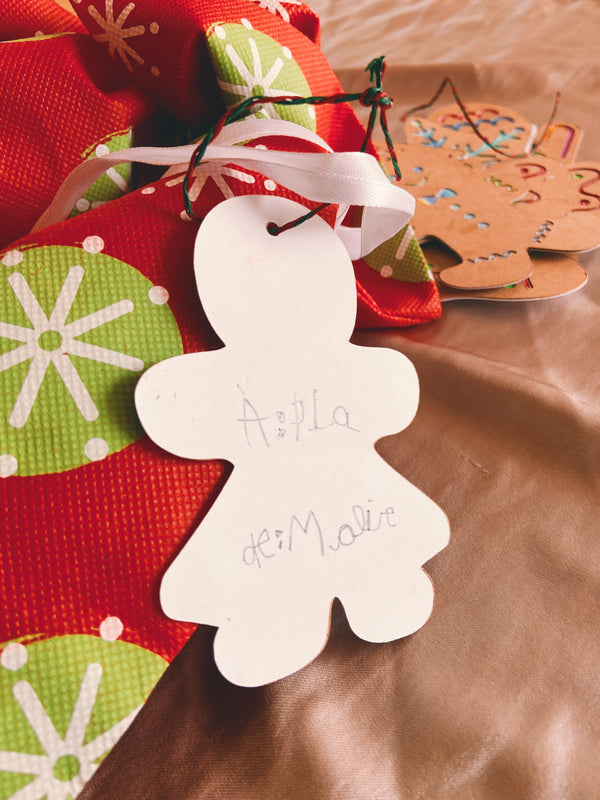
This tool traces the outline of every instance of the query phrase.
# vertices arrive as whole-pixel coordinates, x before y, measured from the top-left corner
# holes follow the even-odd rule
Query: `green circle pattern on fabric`
[[[133,390],[142,371],[157,362],[183,352],[176,321],[166,302],[168,295],[165,289],[154,285],[134,268],[100,252],[105,243],[95,235],[83,242],[84,248],[53,246],[7,251],[0,260],[0,477],[61,472],[100,459],[125,447],[144,435],[134,408]]]
[[[395,236],[380,245],[370,253],[362,258],[365,263],[384,277],[413,283],[433,280],[433,276],[416,238],[412,226],[406,225]]]
[[[92,776],[98,765],[128,727],[167,666],[161,657],[134,644],[87,635],[71,635],[34,642],[26,645],[15,642],[6,645],[0,655],[0,707],[3,711],[0,729],[0,800],[9,800],[16,795],[36,800],[52,796],[55,800],[73,800]]]
[[[114,164],[97,180],[92,185],[77,202],[70,215],[75,216],[119,197],[129,190],[131,177],[131,164],[125,163],[123,164]],[[132,147],[133,143],[133,128],[123,132],[117,133],[95,144],[84,154],[84,158],[91,158],[100,157],[114,152]]]
[[[208,38],[208,49],[219,86],[227,106],[231,106],[249,97],[286,95],[310,96],[311,90],[302,70],[294,59],[290,50],[266,34],[254,30],[246,19],[243,24],[229,23],[215,26],[214,31]],[[256,112],[256,116],[285,119],[301,125],[312,131],[316,131],[315,110],[311,105],[289,106],[266,104]]]

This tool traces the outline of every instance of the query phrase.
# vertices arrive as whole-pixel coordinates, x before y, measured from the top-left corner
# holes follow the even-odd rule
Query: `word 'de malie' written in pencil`
[[[357,504],[353,505],[348,519],[335,526],[325,526],[312,508],[304,515],[292,514],[284,526],[279,528],[272,526],[262,528],[258,534],[250,532],[248,544],[242,549],[241,557],[245,565],[261,569],[268,560],[298,551],[302,547],[313,544],[317,554],[324,558],[335,554],[354,545],[364,535],[388,528],[396,527],[395,508],[390,505],[383,509],[373,508],[370,499],[365,505]]]

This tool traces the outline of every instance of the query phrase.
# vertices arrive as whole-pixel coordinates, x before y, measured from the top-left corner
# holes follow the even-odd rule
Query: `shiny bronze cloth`
[[[395,348],[414,361],[421,383],[421,406],[410,428],[379,443],[380,454],[445,509],[452,526],[451,544],[426,566],[437,590],[433,615],[420,632],[385,646],[361,642],[350,632],[340,606],[334,606],[330,641],[321,656],[294,676],[260,689],[244,689],[228,684],[215,669],[212,653],[213,630],[201,626],[165,675],[136,720],[80,797],[84,800],[400,800],[589,800],[600,796],[600,254],[584,255],[589,284],[574,295],[548,301],[515,304],[456,302],[445,306],[441,321],[414,329],[357,333],[357,343]],[[600,160],[600,138],[595,129],[600,91],[598,57],[588,53],[568,62],[559,50],[545,63],[502,61],[470,65],[467,42],[462,63],[390,67],[384,88],[397,100],[390,119],[398,136],[400,111],[429,98],[444,75],[450,74],[467,100],[485,100],[512,106],[543,126],[552,107],[556,88],[565,94],[559,117],[586,128],[581,157]],[[338,71],[347,90],[364,87],[366,75],[358,68]],[[407,44],[398,30],[398,63]],[[555,25],[568,23],[565,11]]]

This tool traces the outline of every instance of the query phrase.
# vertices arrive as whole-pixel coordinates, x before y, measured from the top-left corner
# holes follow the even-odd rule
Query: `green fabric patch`
[[[374,250],[363,258],[365,263],[384,277],[413,283],[433,280],[433,276],[411,226],[407,224],[394,237],[381,244]]]
[[[131,164],[117,164],[112,166],[96,181],[92,185],[77,202],[70,215],[75,216],[119,197],[129,191],[131,179]],[[130,127],[127,131],[117,133],[96,143],[83,154],[83,158],[94,158],[131,147],[133,143],[133,131]]]
[[[8,40],[12,43],[34,42],[38,42],[61,37],[66,36],[77,35],[73,32],[65,31],[67,32],[62,32],[50,34],[43,34],[42,32],[38,35],[16,39]]]
[[[249,97],[286,95],[311,96],[310,87],[300,67],[294,59],[290,50],[267,35],[242,24],[229,23],[216,26],[207,41],[208,50],[223,98],[228,108]],[[256,115],[295,122],[313,131],[316,127],[314,107],[310,105],[290,106],[266,104],[260,107]]]
[[[166,302],[168,295],[164,288],[155,286],[134,268],[98,251],[105,245],[99,237],[88,237],[81,248],[54,246],[9,251],[0,258],[0,477],[59,472],[101,459],[129,445],[143,435],[134,407],[133,392],[141,372],[153,364],[183,351],[176,322]]]
[[[94,773],[98,765],[124,732],[168,665],[161,657],[136,645],[84,635],[71,635],[43,640],[24,645],[14,642],[5,646],[0,657],[0,707],[3,711],[0,729],[0,800],[8,800],[25,787],[23,796],[33,799],[49,797],[65,800],[74,799]]]

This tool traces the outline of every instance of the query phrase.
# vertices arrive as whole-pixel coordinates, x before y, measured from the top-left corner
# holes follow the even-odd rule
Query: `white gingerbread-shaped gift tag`
[[[195,248],[195,273],[204,310],[226,346],[222,349],[173,357],[154,366],[143,375],[136,390],[136,406],[145,431],[161,447],[181,457],[195,459],[226,458],[234,464],[233,472],[219,497],[166,572],[161,585],[161,606],[171,618],[217,626],[215,657],[219,669],[232,683],[255,687],[289,675],[317,657],[327,641],[333,598],[340,598],[354,633],[371,642],[385,642],[410,634],[425,624],[433,605],[433,587],[421,566],[449,542],[448,520],[438,506],[384,462],[372,446],[379,437],[406,428],[418,406],[418,380],[411,362],[397,351],[356,346],[349,342],[355,320],[356,296],[352,264],[339,238],[319,216],[275,237],[268,232],[268,222],[283,224],[306,213],[297,203],[275,196],[235,197],[216,206],[201,224]]]

